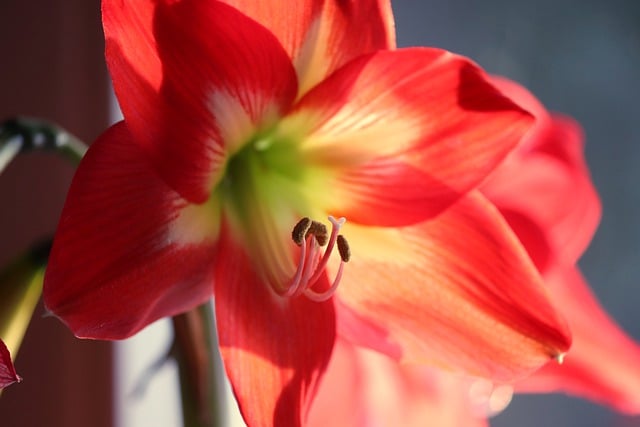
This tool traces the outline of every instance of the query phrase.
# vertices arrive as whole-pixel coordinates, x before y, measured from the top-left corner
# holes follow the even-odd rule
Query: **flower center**
[[[342,235],[338,234],[340,229],[345,222],[345,218],[336,219],[330,215],[329,220],[332,224],[331,236],[327,238],[327,231],[324,224],[304,218],[297,223],[292,232],[292,239],[301,249],[300,259],[294,276],[282,294],[284,296],[295,296],[303,294],[311,300],[319,302],[329,299],[335,292],[341,279],[344,265],[350,258],[350,251],[347,241]],[[341,259],[337,274],[331,286],[326,290],[319,292],[312,289],[325,270],[332,251],[336,245]],[[321,247],[326,246],[324,254],[321,253]]]
[[[314,195],[324,183],[317,179],[318,173],[299,154],[296,145],[290,141],[264,134],[246,144],[229,159],[223,179],[216,191],[220,194],[226,217],[237,240],[246,250],[256,271],[275,293],[283,297],[295,297],[303,295],[314,301],[325,301],[332,296],[340,282],[344,264],[349,258],[348,243],[338,232],[346,219],[329,217],[332,227],[331,232],[321,223],[304,218],[297,223],[292,232],[293,244],[288,237],[292,226],[301,216],[323,212],[314,200]],[[327,289],[319,289],[324,283],[321,279],[326,272],[328,263],[334,248],[340,253],[341,261],[336,277]]]

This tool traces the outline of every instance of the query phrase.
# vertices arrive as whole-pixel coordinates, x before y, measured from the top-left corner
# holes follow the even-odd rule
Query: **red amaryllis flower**
[[[74,177],[52,250],[43,292],[47,306],[80,337],[115,339],[130,336],[154,320],[189,309],[214,295],[220,345],[226,369],[246,421],[252,425],[299,425],[331,354],[338,328],[345,339],[384,352],[404,361],[429,362],[504,381],[521,377],[568,350],[570,339],[564,323],[552,306],[536,269],[496,208],[475,189],[508,154],[531,125],[532,118],[492,86],[479,68],[464,58],[440,50],[418,48],[395,50],[390,5],[384,0],[259,2],[104,0],[103,11],[107,62],[125,119],[105,132],[92,146]],[[317,221],[330,215],[331,231]]]
[[[13,365],[9,351],[4,342],[0,339],[0,390],[14,383],[22,381],[21,378],[17,374]]]

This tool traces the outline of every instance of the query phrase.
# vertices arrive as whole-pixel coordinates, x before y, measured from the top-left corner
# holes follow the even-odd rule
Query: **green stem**
[[[35,150],[53,151],[58,152],[77,165],[87,151],[87,146],[80,140],[62,128],[52,123],[43,120],[23,117],[17,117],[5,121],[0,124],[0,172],[2,172],[6,167],[18,154]]]
[[[209,302],[197,308],[173,318],[174,334],[174,351],[178,364],[181,388],[184,427],[220,427],[224,425],[226,416],[224,406],[224,374],[216,337],[216,329],[213,308],[213,304]]]

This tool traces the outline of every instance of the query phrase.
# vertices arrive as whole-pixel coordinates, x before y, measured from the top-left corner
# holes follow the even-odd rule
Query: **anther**
[[[292,231],[292,239],[298,246],[302,246],[305,240],[305,238],[313,222],[308,218],[304,217],[295,225]]]
[[[342,261],[346,263],[350,260],[351,252],[350,253],[350,248],[346,239],[343,235],[338,235],[337,238],[336,244]]]
[[[328,239],[328,233],[327,229],[325,225],[321,223],[316,221],[312,221],[310,226],[306,234],[306,236],[312,235],[315,236],[316,240],[320,246],[326,246]]]

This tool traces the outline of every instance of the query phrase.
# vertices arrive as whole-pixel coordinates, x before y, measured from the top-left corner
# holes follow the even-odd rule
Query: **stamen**
[[[292,239],[301,249],[300,257],[296,271],[285,291],[281,295],[287,297],[294,297],[303,294],[313,301],[320,302],[328,300],[335,292],[340,282],[345,264],[350,258],[350,251],[349,246],[344,236],[338,234],[341,227],[345,222],[345,218],[336,219],[330,215],[329,220],[332,224],[331,236],[329,236],[325,225],[307,218],[303,218],[297,223],[292,232]],[[330,256],[334,246],[337,246],[341,261],[335,279],[329,288],[321,292],[314,291],[312,288],[324,273]],[[322,255],[319,249],[326,244],[326,247]]]
[[[318,302],[323,302],[329,299],[336,291],[341,279],[344,265],[344,261],[341,261],[339,268],[333,283],[327,290],[321,293],[316,292],[309,288],[304,290],[304,295],[313,301]]]
[[[332,224],[332,230],[330,238],[326,249],[322,258],[314,275],[310,280],[310,283],[308,287],[312,286],[320,277],[325,269],[330,256],[336,241],[339,230],[346,221],[347,220],[343,217],[337,220],[332,216],[327,217]]]
[[[282,295],[286,297],[292,296],[299,289],[304,269],[306,259],[307,245],[303,237],[302,243],[298,244],[301,248],[300,260],[297,267],[296,272],[289,285],[285,291]],[[297,243],[295,234],[292,239]],[[301,220],[296,226],[296,227],[300,224]],[[308,220],[308,218],[303,218],[303,220],[306,219]],[[294,229],[295,232],[295,226]]]

